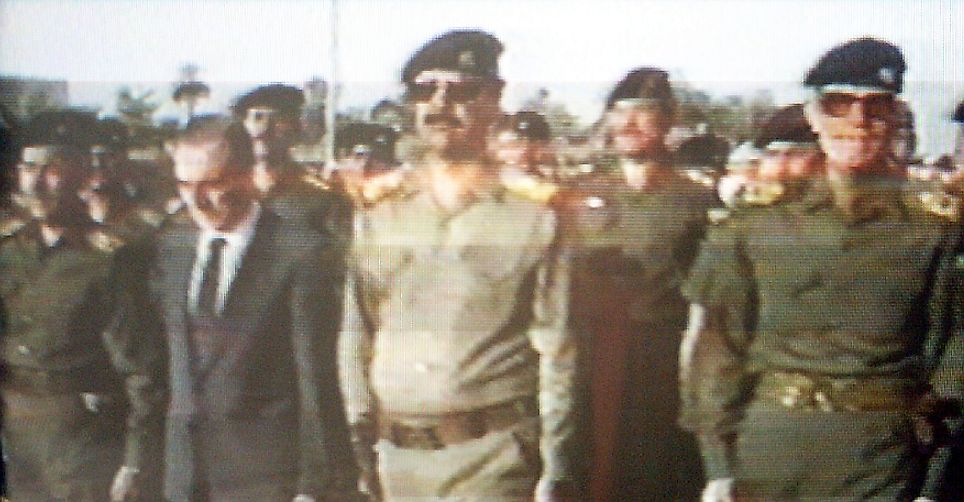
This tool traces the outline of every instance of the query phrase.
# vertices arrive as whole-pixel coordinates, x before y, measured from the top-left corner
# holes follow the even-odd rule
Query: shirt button
[[[428,367],[425,363],[419,362],[418,362],[414,364],[414,368],[417,372],[422,373],[427,373],[428,371]]]
[[[17,348],[18,353],[25,356],[30,355],[31,352],[30,348],[25,345],[19,345]]]

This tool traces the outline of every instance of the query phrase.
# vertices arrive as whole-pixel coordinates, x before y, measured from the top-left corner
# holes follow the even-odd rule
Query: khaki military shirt
[[[892,377],[914,379],[928,374],[941,355],[934,350],[947,335],[936,309],[940,273],[947,268],[954,243],[951,219],[927,211],[913,195],[894,185],[857,204],[851,215],[835,207],[827,182],[818,181],[797,201],[735,210],[728,220],[712,228],[685,291],[690,301],[721,312],[725,325],[722,336],[697,338],[695,352],[704,352],[707,368],[684,368],[684,374],[699,375],[698,397],[687,402],[684,381],[684,405],[690,406],[691,427],[698,431],[708,449],[722,448],[724,436],[735,433],[743,405],[755,376],[773,371],[837,377]],[[725,454],[709,451],[707,467],[715,478],[732,476]]]
[[[555,214],[544,206],[507,193],[480,193],[469,203],[453,213],[440,208],[425,191],[392,197],[356,214],[344,323],[339,350],[343,389],[350,422],[377,411],[416,415],[444,414],[474,410],[528,396],[538,396],[542,426],[541,450],[547,477],[564,479],[568,471],[562,449],[573,433],[572,400],[576,347],[566,328],[568,281],[568,260],[559,245]]]

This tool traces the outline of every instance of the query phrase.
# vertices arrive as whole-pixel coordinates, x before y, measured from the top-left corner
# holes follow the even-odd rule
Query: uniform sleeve
[[[542,232],[552,244],[538,266],[536,280],[532,320],[528,332],[531,343],[539,355],[539,388],[538,397],[541,425],[540,450],[544,468],[543,479],[554,481],[570,480],[573,475],[570,456],[575,438],[574,398],[576,394],[577,354],[577,341],[568,328],[568,313],[570,273],[570,252],[556,233],[556,220],[550,212],[542,222]]]
[[[149,292],[148,281],[152,252],[149,247],[132,245],[115,254],[112,277],[114,306],[111,324],[102,333],[104,343],[115,368],[122,377],[129,404],[127,422],[124,461],[125,466],[140,469],[148,467],[147,462],[161,462],[159,450],[163,433],[162,424],[167,402],[166,350],[163,327],[157,306]]]
[[[681,426],[697,434],[708,476],[712,479],[733,477],[734,449],[733,444],[744,401],[748,394],[749,377],[745,365],[745,352],[750,340],[750,317],[754,301],[751,276],[742,253],[738,231],[730,224],[711,226],[683,292],[691,303],[690,323],[684,336],[680,352]]]

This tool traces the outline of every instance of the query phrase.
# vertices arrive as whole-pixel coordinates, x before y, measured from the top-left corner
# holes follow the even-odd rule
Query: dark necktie
[[[215,238],[210,241],[208,258],[203,271],[202,277],[197,300],[197,311],[198,315],[207,316],[216,316],[217,293],[220,282],[220,275],[223,249],[227,241],[222,238]]]

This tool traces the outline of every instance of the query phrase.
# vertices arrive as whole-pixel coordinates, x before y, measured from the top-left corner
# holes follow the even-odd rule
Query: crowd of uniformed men
[[[756,140],[733,150],[724,177],[702,169],[725,157],[729,145],[703,137],[672,151],[666,145],[677,104],[666,72],[649,66],[633,70],[614,86],[606,101],[592,157],[576,175],[559,173],[548,124],[537,112],[502,113],[498,60],[504,46],[487,32],[451,31],[428,42],[405,63],[401,76],[412,132],[358,123],[336,130],[337,165],[312,172],[292,160],[303,100],[300,89],[282,85],[261,86],[236,100],[232,116],[197,116],[164,146],[168,161],[152,168],[128,160],[123,124],[71,111],[42,113],[16,132],[14,165],[0,225],[2,443],[9,500],[331,501],[336,500],[740,501],[963,500],[961,458],[964,381],[964,248],[958,203],[964,184],[952,174],[942,183],[912,182],[907,176],[909,110],[900,98],[906,66],[897,46],[867,37],[831,48],[804,76],[810,99],[779,111],[762,127]],[[964,172],[964,131],[956,149],[957,172]],[[964,125],[964,104],[952,118]]]

